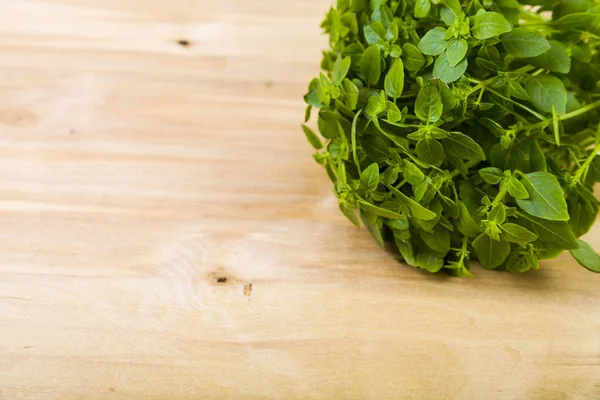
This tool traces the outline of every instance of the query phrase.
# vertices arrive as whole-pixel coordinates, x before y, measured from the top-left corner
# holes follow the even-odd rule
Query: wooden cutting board
[[[541,271],[520,276],[474,269],[475,278],[463,280],[428,275],[400,264],[376,247],[366,232],[352,227],[340,214],[325,173],[315,164],[299,126],[304,112],[302,97],[310,78],[318,73],[321,49],[327,44],[318,27],[329,2],[324,0],[2,0],[0,10],[0,400],[197,399],[516,399],[600,399],[600,277],[577,266],[568,255],[543,263]],[[600,224],[587,239],[600,249]]]

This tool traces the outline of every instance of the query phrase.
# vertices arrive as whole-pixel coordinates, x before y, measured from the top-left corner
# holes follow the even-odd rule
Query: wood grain
[[[0,400],[101,399],[541,399],[600,400],[600,277],[577,267],[567,254],[544,264],[539,272],[518,276],[475,269],[476,279],[466,280],[430,276],[400,264],[378,249],[365,231],[355,229],[340,216],[326,176],[314,162],[299,126],[304,110],[301,97],[310,78],[317,74],[324,40],[318,26],[328,3],[324,0],[2,0],[0,4]],[[600,225],[587,238],[600,249]]]

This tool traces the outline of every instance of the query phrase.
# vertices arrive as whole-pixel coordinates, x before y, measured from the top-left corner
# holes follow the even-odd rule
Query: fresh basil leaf
[[[551,75],[542,75],[540,76],[532,77],[527,83],[525,88],[533,104],[541,111],[551,113],[553,106],[560,115],[566,114],[567,92],[564,83],[556,77]]]
[[[350,221],[357,227],[360,227],[360,222],[356,214],[355,210],[349,207],[348,207],[342,203],[339,203],[339,207],[342,212],[348,219]]]
[[[421,139],[417,144],[415,150],[420,159],[429,164],[434,165],[438,165],[442,163],[445,158],[445,154],[444,149],[441,143],[434,139]]]
[[[387,225],[393,229],[397,230],[402,231],[408,230],[410,227],[409,221],[407,216],[402,214],[399,218],[391,220],[386,221],[386,225]]]
[[[406,241],[403,241],[396,239],[396,243],[401,255],[405,262],[409,264],[414,266],[416,264],[416,260],[413,248],[410,242]]]
[[[359,96],[359,90],[353,82],[346,78],[343,82],[343,85],[345,93],[344,104],[351,110],[355,110],[357,107]]]
[[[509,81],[508,84],[509,94],[514,97],[518,99],[523,100],[530,101],[530,99],[529,95],[526,90],[525,90],[521,84],[515,81]]]
[[[361,59],[360,66],[361,71],[366,80],[367,85],[373,86],[377,84],[380,78],[381,72],[381,56],[380,51],[377,45],[373,44],[366,49],[363,54]]]
[[[468,63],[467,58],[463,58],[461,62],[460,62],[454,66],[450,65],[446,52],[438,57],[434,65],[433,77],[441,80],[447,84],[454,82],[464,75],[467,69]]]
[[[360,176],[360,180],[361,186],[368,190],[373,190],[377,189],[378,185],[379,185],[380,179],[379,167],[377,163],[373,163],[368,167],[364,170]]]
[[[479,174],[484,180],[486,182],[490,184],[495,185],[499,184],[505,177],[501,170],[497,168],[493,167],[487,167],[479,170]]]
[[[450,249],[450,233],[444,228],[439,225],[434,228],[433,232],[421,231],[418,233],[426,245],[432,250],[438,253],[442,254],[446,254]]]
[[[466,55],[468,49],[468,45],[466,40],[462,38],[456,39],[453,38],[448,41],[448,46],[446,52],[448,60],[449,65],[452,67],[456,66]]]
[[[403,216],[402,214],[383,208],[377,206],[363,200],[359,200],[358,202],[361,209],[370,213],[384,218],[394,219],[402,218]]]
[[[415,0],[414,16],[419,19],[424,18],[429,14],[431,7],[431,1],[429,0]]]
[[[403,63],[401,59],[397,59],[393,64],[386,76],[384,85],[386,94],[394,100],[401,96],[403,91],[404,85],[404,67]]]
[[[593,272],[600,273],[600,257],[589,244],[582,240],[578,240],[579,248],[570,251],[572,255],[577,261],[580,265]]]
[[[381,248],[385,248],[385,243],[382,234],[382,230],[383,224],[381,219],[377,216],[361,209],[360,216],[364,226],[365,226],[375,241]]]
[[[459,210],[459,218],[456,222],[457,227],[460,232],[464,235],[468,237],[474,237],[478,236],[481,232],[481,230],[475,220],[469,212],[463,202],[458,201],[457,205]]]
[[[446,28],[437,27],[428,31],[421,39],[418,45],[418,49],[425,55],[436,56],[441,54],[447,49],[448,43],[444,38],[446,32]]]
[[[471,33],[476,39],[483,40],[499,36],[512,30],[512,26],[502,14],[494,12],[483,12],[485,13],[475,15],[474,24]]]
[[[339,58],[336,63],[334,67],[332,81],[332,85],[336,86],[342,83],[347,74],[350,69],[351,63],[351,57],[346,57],[344,58]]]
[[[434,253],[425,251],[419,251],[416,256],[415,265],[416,266],[429,272],[434,273],[439,271],[443,268],[444,264],[444,259]]]
[[[311,145],[314,149],[319,150],[323,148],[323,145],[321,141],[312,129],[311,129],[307,126],[303,124],[302,127],[307,139]]]
[[[506,33],[501,36],[501,40],[504,47],[508,53],[515,57],[522,58],[535,57],[540,55],[549,50],[551,46],[547,39],[542,36],[539,32],[525,27],[514,28],[511,32]]]
[[[529,194],[529,198],[525,199],[517,199],[517,203],[521,209],[529,214],[539,218],[555,221],[568,221],[569,217],[568,210],[563,191],[556,177],[548,172],[539,171],[527,174],[522,181],[523,185]]]
[[[508,181],[508,193],[512,196],[516,198],[514,199],[520,200],[529,199],[529,194],[527,190],[523,184],[515,177],[511,177]]]
[[[507,271],[515,273],[523,273],[528,271],[532,269],[539,269],[539,262],[534,253],[528,252],[519,251],[514,253],[509,257],[507,261],[506,266]]]
[[[426,61],[423,55],[419,49],[411,43],[407,42],[402,47],[402,59],[406,70],[414,72],[418,71],[424,67]]]
[[[445,5],[444,4],[440,10],[440,17],[445,24],[451,26],[457,21],[461,21],[464,17],[464,12],[462,11],[460,6],[457,8],[453,8]]]
[[[400,202],[408,207],[413,217],[426,221],[436,218],[437,214],[429,210],[413,200],[397,189],[392,186],[388,186],[391,192],[397,197]]]
[[[543,68],[553,72],[568,74],[571,68],[571,60],[566,47],[561,42],[554,40],[549,41],[551,47],[549,50],[536,57],[534,57],[528,60],[530,63],[540,68]]]
[[[525,228],[517,224],[511,223],[505,223],[500,226],[502,233],[502,238],[507,241],[514,243],[523,244],[533,242],[537,240],[538,236]]]
[[[404,179],[412,185],[417,185],[422,182],[425,178],[425,176],[421,170],[411,162],[405,159],[403,162],[404,171],[403,172]]]
[[[421,89],[418,94],[415,105],[415,113],[422,121],[429,122],[435,122],[439,120],[443,111],[443,106],[441,98],[438,91],[434,86],[428,85]]]
[[[551,22],[550,25],[555,29],[561,30],[572,29],[586,29],[593,23],[597,21],[598,15],[593,13],[580,12],[566,15],[556,20]]]
[[[386,31],[384,26],[380,22],[376,21],[372,21],[370,24],[364,27],[364,33],[367,43],[371,45],[376,44],[383,40],[385,36]]]
[[[523,213],[518,213],[518,223],[534,233],[539,237],[539,241],[550,243],[553,248],[558,251],[565,250],[569,250],[578,248],[577,240],[569,226],[566,222],[550,221],[534,217]]]
[[[473,139],[466,135],[459,132],[451,132],[448,138],[442,139],[442,142],[446,152],[449,154],[464,160],[485,160],[486,158],[485,154],[480,146]]]
[[[511,248],[509,242],[502,240],[498,241],[494,240],[484,233],[482,233],[473,241],[472,245],[479,261],[482,266],[487,269],[494,269],[502,265],[510,253]]]

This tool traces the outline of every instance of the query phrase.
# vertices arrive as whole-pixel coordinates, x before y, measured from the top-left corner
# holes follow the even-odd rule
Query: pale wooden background
[[[475,269],[476,279],[464,280],[425,275],[396,262],[377,248],[366,232],[354,228],[339,215],[326,176],[314,162],[299,126],[304,110],[301,97],[310,78],[317,73],[321,49],[326,43],[318,27],[329,2],[322,0],[0,0],[0,399],[103,399],[434,399],[600,399],[600,277],[575,266],[568,255],[544,264],[541,272],[518,276]],[[600,248],[600,226],[589,239]],[[190,41],[188,48],[176,44],[181,38]]]

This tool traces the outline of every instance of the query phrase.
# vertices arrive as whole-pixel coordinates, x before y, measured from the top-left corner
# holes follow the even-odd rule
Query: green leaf
[[[373,86],[377,84],[380,78],[381,74],[381,58],[380,51],[377,45],[373,44],[366,49],[363,54],[360,63],[360,68],[362,73],[366,80],[367,85]]]
[[[549,41],[551,47],[549,50],[538,56],[528,60],[530,63],[540,68],[543,68],[554,72],[566,74],[570,72],[571,66],[571,60],[566,47],[561,42],[554,40]]]
[[[509,242],[523,244],[533,242],[537,240],[538,236],[525,228],[517,224],[511,223],[506,223],[500,226],[503,233],[502,238]]]
[[[501,170],[497,168],[493,167],[487,167],[479,170],[479,174],[484,180],[486,182],[490,184],[495,185],[499,184],[505,177]]]
[[[551,47],[550,43],[537,31],[527,28],[522,27],[514,29],[510,32],[503,34],[500,38],[504,47],[508,53],[515,57],[520,58],[536,57],[549,50]]]
[[[578,240],[579,248],[574,250],[570,251],[572,255],[577,261],[580,265],[593,272],[600,273],[600,257],[589,244],[582,240]]]
[[[362,187],[368,190],[373,190],[377,189],[380,180],[379,167],[377,163],[373,163],[368,167],[364,170],[360,176],[360,182]]]
[[[350,110],[355,110],[357,107],[359,96],[359,90],[353,82],[346,78],[343,82],[344,92],[345,90],[345,95],[344,102]]]
[[[531,269],[539,269],[539,262],[537,258],[534,253],[528,252],[524,252],[520,251],[514,253],[508,258],[506,266],[507,271],[515,273],[523,273]]]
[[[348,73],[351,65],[351,57],[346,57],[344,58],[338,58],[334,67],[332,78],[332,85],[336,86],[342,83],[342,82]]]
[[[396,104],[391,102],[387,102],[387,120],[390,122],[394,123],[400,121],[402,117],[402,115]]]
[[[394,211],[379,207],[359,198],[358,202],[361,209],[375,215],[382,217],[397,220],[395,219],[403,218],[403,215]]]
[[[436,56],[441,54],[447,49],[448,43],[444,38],[446,33],[446,29],[441,27],[437,27],[428,31],[421,39],[418,45],[418,49],[425,55]]]
[[[416,256],[415,265],[420,268],[432,273],[436,273],[442,269],[444,265],[444,259],[434,253],[430,252],[423,251],[419,251]]]
[[[464,235],[468,237],[474,237],[478,236],[481,232],[479,226],[471,215],[462,201],[458,201],[459,215],[459,219],[455,222],[458,230]]]
[[[488,220],[496,224],[503,224],[506,219],[506,210],[504,204],[500,203],[496,203],[492,208],[488,216]]]
[[[414,16],[419,19],[424,18],[428,15],[431,8],[431,1],[429,0],[415,0]]]
[[[392,228],[398,230],[402,231],[407,230],[411,227],[410,226],[408,219],[407,215],[402,214],[399,218],[388,221],[386,221],[386,224]]]
[[[385,248],[385,243],[382,236],[382,227],[383,225],[381,219],[375,215],[369,213],[361,210],[360,215],[363,224],[367,229],[376,242],[381,248]]]
[[[482,233],[473,241],[472,245],[479,261],[482,266],[487,269],[494,269],[502,265],[510,253],[510,243],[504,240],[497,241],[492,239],[486,234]]]
[[[392,186],[387,185],[388,189],[397,197],[400,202],[408,207],[413,217],[426,221],[436,218],[437,214],[429,210],[413,200],[397,189]]]
[[[518,99],[523,100],[530,101],[530,98],[527,92],[520,83],[512,80],[508,82],[509,94],[514,97]]]
[[[438,253],[445,254],[450,251],[451,244],[450,243],[450,235],[448,231],[444,228],[437,224],[433,232],[419,231],[420,236],[428,247]]]
[[[443,109],[449,111],[454,109],[458,106],[459,102],[456,96],[449,88],[447,84],[438,79],[433,79],[429,81],[429,85],[436,87],[440,93],[443,106]]]
[[[445,158],[445,154],[444,149],[440,142],[434,139],[421,139],[417,144],[415,150],[420,159],[429,164],[434,165],[438,165],[442,163]]]
[[[405,262],[411,265],[415,266],[416,262],[415,254],[414,253],[413,248],[410,242],[400,241],[402,240],[396,240],[396,243],[401,255]]]
[[[485,160],[486,158],[484,151],[473,139],[466,135],[459,132],[451,132],[448,138],[442,139],[443,146],[448,154],[452,155],[464,160]]]
[[[382,112],[386,110],[386,103],[382,102],[378,96],[374,96],[370,97],[367,103],[366,112],[369,117],[375,117],[382,113]]]
[[[403,162],[404,172],[403,170],[403,175],[407,182],[412,185],[416,185],[422,182],[425,178],[425,176],[421,170],[411,162],[405,159]]]
[[[483,40],[499,36],[512,30],[512,26],[503,15],[495,12],[486,12],[481,14],[477,14],[474,19],[474,24],[471,33],[476,39]]]
[[[454,82],[464,75],[467,69],[468,63],[467,58],[465,58],[455,66],[451,66],[448,60],[447,54],[444,53],[438,57],[434,65],[433,77],[441,80],[447,84]]]
[[[446,25],[451,26],[458,20],[464,19],[464,11],[463,13],[460,6],[456,9],[454,9],[445,5],[440,9],[440,16],[442,20]]]
[[[453,67],[457,65],[466,55],[468,48],[467,41],[462,38],[457,39],[450,39],[448,43],[448,47],[446,51],[449,64]]]
[[[355,210],[349,207],[348,207],[342,203],[339,203],[339,207],[342,212],[348,219],[350,221],[357,227],[360,227],[360,222],[356,214]]]
[[[402,47],[402,59],[404,63],[404,67],[409,71],[414,72],[419,70],[424,67],[426,61],[422,53],[417,47],[407,41]]]
[[[403,91],[404,85],[404,67],[403,63],[401,59],[397,59],[393,64],[391,68],[387,74],[385,78],[384,85],[386,94],[394,100],[401,96]]]
[[[511,177],[508,181],[508,193],[516,199],[519,200],[523,200],[529,198],[529,194],[524,185],[515,177]]]
[[[569,250],[578,248],[578,243],[569,226],[566,222],[550,221],[541,219],[521,213],[518,213],[519,224],[538,235],[540,241],[552,244],[552,247],[556,250]]]
[[[380,41],[384,39],[386,31],[384,26],[380,22],[376,21],[372,21],[369,25],[364,26],[364,32],[365,38],[368,44],[373,45],[371,44],[376,44]]]
[[[567,93],[564,83],[556,77],[551,75],[540,75],[529,79],[525,88],[533,104],[541,111],[551,113],[554,105],[557,112],[562,115],[566,113]]]
[[[314,131],[307,126],[303,124],[302,123],[302,128],[305,134],[307,139],[312,146],[313,148],[318,150],[323,148],[323,145],[321,141]]]
[[[548,172],[538,171],[526,175],[522,182],[529,194],[529,198],[525,199],[517,199],[517,204],[526,212],[531,215],[544,219],[555,221],[568,221],[569,217],[568,210],[563,191],[556,177]]]
[[[584,12],[578,12],[580,13],[575,13],[564,16],[550,23],[553,28],[558,30],[575,29],[587,29],[591,24],[597,20],[597,14]]]
[[[439,120],[443,111],[443,105],[438,89],[431,85],[423,87],[419,92],[415,104],[415,113],[422,121],[429,122],[435,122]]]

